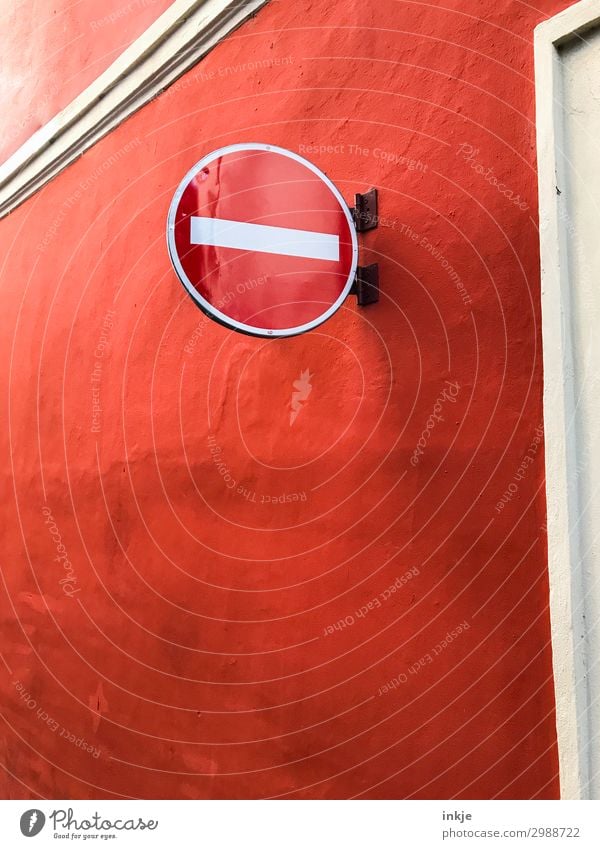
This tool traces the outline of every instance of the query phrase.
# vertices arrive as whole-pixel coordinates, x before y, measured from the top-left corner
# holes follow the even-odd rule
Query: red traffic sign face
[[[239,144],[218,149],[198,162],[184,178],[172,201],[168,215],[167,240],[171,260],[179,278],[197,305],[215,320],[237,331],[264,337],[297,335],[323,323],[342,305],[353,283],[358,259],[357,237],[350,211],[333,183],[313,164],[286,149],[264,144]]]

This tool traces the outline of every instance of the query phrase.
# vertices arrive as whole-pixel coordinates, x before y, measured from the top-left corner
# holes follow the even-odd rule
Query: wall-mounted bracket
[[[357,268],[355,280],[349,294],[356,294],[359,307],[379,302],[379,271],[378,264],[376,263],[370,265]]]
[[[378,227],[378,193],[376,187],[363,194],[355,194],[355,206],[350,208],[357,232],[365,232]]]

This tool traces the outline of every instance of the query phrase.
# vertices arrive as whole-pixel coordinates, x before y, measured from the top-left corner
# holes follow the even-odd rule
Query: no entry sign
[[[354,223],[344,199],[330,180],[310,162],[287,149],[256,143],[233,145],[216,150],[197,163],[183,179],[170,205],[167,227],[167,241],[171,259],[178,276],[196,303],[213,319],[240,332],[269,337],[294,335],[310,330],[328,319],[342,305],[353,283],[358,259],[358,246]]]

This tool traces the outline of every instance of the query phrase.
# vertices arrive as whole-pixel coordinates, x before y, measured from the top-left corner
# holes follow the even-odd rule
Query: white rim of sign
[[[294,152],[274,145],[259,143],[241,143],[220,148],[205,156],[190,169],[181,182],[171,202],[167,220],[167,243],[170,257],[178,277],[194,301],[202,310],[219,323],[248,335],[272,338],[298,335],[315,328],[330,318],[340,307],[349,294],[355,277],[358,260],[358,242],[354,222],[349,208],[340,192],[328,177],[312,163]],[[199,171],[215,159],[230,153],[250,150],[269,151],[283,155],[302,164],[315,174],[325,183],[336,199],[346,217],[352,242],[352,261],[347,280],[340,295],[334,303],[315,320],[301,325],[278,329],[265,328],[237,321],[219,310],[201,295],[186,275],[178,256],[175,244],[175,218],[181,198],[189,183]],[[256,228],[257,236],[260,230],[278,230],[297,237],[305,231],[294,231],[283,228],[270,228],[248,224],[247,228]],[[306,256],[303,246],[299,245],[297,250],[288,251],[284,248],[273,252],[292,256],[297,255]],[[307,231],[312,239],[325,245],[324,250],[329,250],[326,244],[325,234],[314,234]],[[244,250],[242,224],[238,236],[242,240],[235,245]]]

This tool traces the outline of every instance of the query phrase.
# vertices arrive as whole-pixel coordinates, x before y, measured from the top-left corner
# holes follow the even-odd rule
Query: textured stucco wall
[[[1,223],[3,305],[0,341],[4,563],[2,595],[2,789],[7,795],[185,797],[555,797],[559,794],[549,629],[544,503],[532,31],[558,4],[543,3],[543,13],[513,0],[478,4],[317,1],[302,5],[272,2],[175,86],[125,123]],[[375,184],[380,190],[381,226],[363,239],[364,262],[379,261],[383,296],[379,305],[359,311],[353,299],[319,331],[288,340],[267,342],[235,335],[203,318],[174,276],[165,247],[164,222],[173,191],[188,168],[213,148],[238,141],[266,141],[305,154],[327,173],[346,197]],[[307,390],[293,424],[289,412],[298,380]]]

